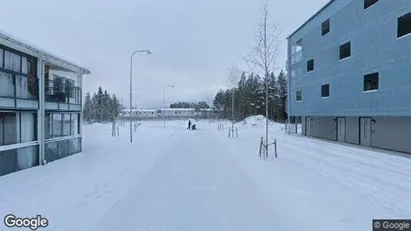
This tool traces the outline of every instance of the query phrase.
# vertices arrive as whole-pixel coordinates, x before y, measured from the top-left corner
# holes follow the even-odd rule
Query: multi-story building
[[[20,41],[0,32],[0,176],[20,170],[47,163],[60,158],[76,153],[81,152],[82,148],[82,79],[84,74],[91,74],[88,70],[74,64],[56,56]]]
[[[290,115],[302,117],[303,131],[305,135],[356,144],[411,153],[411,0],[331,0],[321,9],[288,37],[288,59],[287,64],[289,80],[289,107]]]

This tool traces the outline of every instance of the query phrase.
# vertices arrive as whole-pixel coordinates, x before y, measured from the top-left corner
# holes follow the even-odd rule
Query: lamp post
[[[163,100],[163,107],[165,110],[166,106],[166,89],[169,87],[173,88],[176,86],[172,85],[168,85],[164,87]],[[163,113],[164,127],[165,129],[166,127],[166,121],[165,116]]]
[[[133,56],[137,53],[146,53],[147,55],[151,55],[151,51],[149,50],[137,50],[133,52],[130,57],[130,116],[130,143],[134,142],[133,141],[132,121],[132,72]]]

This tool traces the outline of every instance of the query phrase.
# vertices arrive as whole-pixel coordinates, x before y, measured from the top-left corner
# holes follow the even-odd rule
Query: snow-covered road
[[[248,125],[240,128],[238,139],[227,139],[227,130],[218,132],[216,123],[199,122],[197,131],[186,131],[184,121],[175,121],[167,123],[167,129],[162,128],[162,122],[143,122],[135,136],[135,143],[129,144],[128,127],[122,128],[120,137],[111,137],[111,126],[98,124],[85,127],[84,149],[82,154],[72,156],[49,164],[8,175],[0,178],[0,217],[11,213],[21,217],[31,217],[40,214],[48,219],[50,224],[45,230],[58,231],[130,231],[225,230],[229,231],[254,230],[263,231],[270,230],[370,230],[372,218],[411,218],[411,159],[389,155],[379,152],[312,139],[284,134],[278,125],[272,125],[270,137],[277,138],[280,158],[263,161],[257,158],[258,144],[264,129]]]

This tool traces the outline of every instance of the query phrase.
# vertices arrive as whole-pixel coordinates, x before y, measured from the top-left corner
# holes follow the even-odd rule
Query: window
[[[67,95],[69,98],[73,98],[75,94],[74,93],[74,80],[68,79],[66,79],[66,91]]]
[[[378,90],[379,74],[378,72],[376,73],[369,74],[364,76],[364,92],[368,91],[377,90]]]
[[[79,122],[79,120],[80,114],[71,114],[71,135],[76,135],[80,133]],[[140,113],[141,115],[141,112]]]
[[[302,101],[302,90],[298,90],[296,93],[296,101],[299,102],[297,101]]]
[[[364,0],[364,9],[366,9],[378,2],[380,0]]]
[[[321,97],[329,97],[330,93],[329,92],[329,84],[325,84],[321,86]]]
[[[71,135],[71,130],[70,132],[71,126],[71,117],[70,119],[71,115],[69,114],[62,114],[63,131],[62,134],[63,136],[67,136]]]
[[[62,124],[63,126],[62,119],[62,114],[52,114],[52,129],[51,138],[59,137],[62,136]]]
[[[399,38],[406,35],[411,33],[411,12],[409,13],[408,13],[399,18],[398,19],[398,28],[397,37]]]
[[[26,57],[22,57],[21,60],[21,73],[26,74],[28,73],[28,65],[27,61],[28,62]]]
[[[0,70],[0,96],[7,97],[14,97],[14,88],[13,75],[5,72],[1,72]]]
[[[330,19],[328,19],[322,23],[322,36],[323,36],[329,33],[330,29]]]
[[[342,45],[340,45],[339,54],[339,59],[341,60],[347,58],[351,56],[351,46],[350,42],[348,42]]]
[[[37,140],[36,131],[37,127],[36,126],[36,114],[27,112],[26,113],[6,112],[0,112],[0,145],[8,145],[33,141]]]
[[[314,59],[310,59],[312,60],[307,61],[307,72],[310,72],[314,70]]]

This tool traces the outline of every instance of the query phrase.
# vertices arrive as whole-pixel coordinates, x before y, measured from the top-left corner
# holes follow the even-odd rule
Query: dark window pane
[[[58,147],[57,142],[52,142],[54,143],[49,143],[45,145],[45,159],[48,163],[58,159]]]
[[[350,57],[351,55],[351,49],[350,42],[348,42],[340,46],[340,60],[346,58]]]
[[[380,0],[364,0],[364,9],[366,9],[371,6],[375,4],[375,3],[379,1]]]
[[[51,136],[53,132],[52,127],[52,114],[48,113],[46,113],[45,116],[45,139],[49,139],[53,137]]]
[[[0,113],[0,146],[3,145],[4,145],[4,118],[3,113]]]
[[[322,23],[322,34],[323,36],[327,34],[328,32],[329,34],[330,28],[330,19],[328,19]]]
[[[379,74],[380,73],[373,73],[364,76],[364,91],[378,90]]]
[[[300,90],[299,89],[296,93],[296,101],[301,101],[302,99],[302,91]]]
[[[313,71],[314,69],[314,59],[310,59],[312,60],[307,61],[307,72]]]
[[[0,96],[9,97],[14,97],[14,90],[13,75],[8,73],[2,72],[0,70]]]
[[[329,97],[329,84],[324,84],[326,85],[322,85],[321,88],[321,97]]]
[[[399,18],[398,19],[398,29],[397,36],[398,38],[406,35],[411,33],[411,12],[409,13],[408,13]]]
[[[3,113],[4,125],[4,145],[16,144],[18,141],[18,132],[17,121],[17,117],[16,113]]]
[[[38,156],[38,146],[33,146],[17,149],[4,151],[0,152],[0,176],[15,172],[21,170],[35,166],[37,166],[39,161]]]

